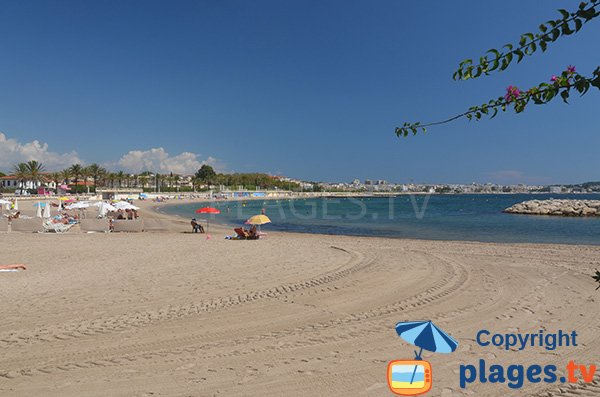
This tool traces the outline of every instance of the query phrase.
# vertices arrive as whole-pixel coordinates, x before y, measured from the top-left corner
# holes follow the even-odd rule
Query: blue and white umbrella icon
[[[420,348],[419,354],[415,351],[416,360],[421,360],[421,354],[424,349],[432,352],[443,353],[450,353],[455,351],[458,346],[458,342],[435,325],[430,321],[414,321],[412,322],[400,322],[396,324],[396,331],[401,338],[410,343]],[[411,381],[412,384],[417,367],[416,365],[412,376]]]

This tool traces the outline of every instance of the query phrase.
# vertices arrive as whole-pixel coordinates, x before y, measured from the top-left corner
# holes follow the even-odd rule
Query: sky
[[[502,95],[509,84],[529,89],[572,65],[587,76],[598,66],[600,18],[592,21],[577,34],[550,44],[547,53],[537,53],[505,71],[475,80],[456,82],[451,77],[462,59],[481,57],[487,49],[518,41],[520,33],[535,31],[541,22],[558,17],[557,8],[577,9],[578,1],[516,1],[480,2],[460,0],[450,2],[274,0],[118,1],[3,1],[0,24],[0,171],[9,172],[15,163],[32,159],[42,161],[50,171],[75,163],[100,163],[113,170],[189,173],[206,163],[223,172],[264,172],[315,181],[341,181],[383,179],[393,182],[454,183],[477,182],[547,184],[600,180],[599,91],[594,89],[581,99],[575,94],[568,105],[559,100],[544,106],[531,105],[523,114],[508,112],[480,122],[462,120],[429,129],[426,135],[397,139],[393,129],[406,121],[435,122]]]

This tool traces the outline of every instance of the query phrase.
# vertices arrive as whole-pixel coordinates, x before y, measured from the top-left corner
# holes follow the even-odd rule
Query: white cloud
[[[64,153],[53,152],[48,150],[48,144],[35,140],[31,142],[22,143],[15,139],[6,137],[6,135],[0,132],[0,169],[6,172],[10,172],[15,164],[32,160],[35,160],[45,165],[47,171],[54,171],[62,169],[74,164],[83,162],[75,151]]]
[[[219,172],[225,172],[225,165],[215,158],[210,156],[203,160],[196,153],[186,152],[171,156],[163,147],[146,150],[133,150],[128,152],[115,162],[102,164],[108,168],[135,173],[146,171],[164,173],[193,174],[204,164],[209,164]],[[86,164],[75,151],[64,153],[49,151],[48,144],[36,140],[26,143],[21,143],[17,139],[9,138],[4,134],[0,132],[0,171],[11,172],[14,165],[18,163],[33,160],[43,163],[47,171],[55,171],[63,169],[75,164]]]
[[[171,156],[164,148],[160,147],[147,150],[136,150],[130,151],[124,155],[116,162],[115,167],[128,172],[137,173],[145,171],[149,171],[163,173],[188,174],[193,174],[204,164],[208,164],[214,167],[218,171],[223,171],[223,165],[215,158],[209,157],[205,160],[200,160],[199,155],[191,152],[183,152],[177,155]]]

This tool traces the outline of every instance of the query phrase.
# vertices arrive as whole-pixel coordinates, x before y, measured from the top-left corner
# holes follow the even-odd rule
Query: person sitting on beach
[[[257,229],[255,225],[253,225],[248,232],[248,239],[258,239],[259,237],[258,232],[257,234]]]
[[[197,221],[194,217],[191,221],[192,231],[194,233],[204,233],[204,229],[202,225],[199,223]]]

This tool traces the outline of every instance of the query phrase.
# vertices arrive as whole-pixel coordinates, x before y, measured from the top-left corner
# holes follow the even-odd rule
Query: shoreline
[[[522,247],[534,247],[554,246],[599,248],[600,244],[559,243],[529,242],[494,242],[473,240],[431,239],[403,237],[342,234],[290,231],[276,230],[267,232],[270,234],[279,234],[292,237],[301,235],[316,236],[327,236],[344,237],[360,239],[380,239],[398,241],[420,241],[432,243],[458,243],[506,246],[511,245],[516,245]],[[216,202],[214,200],[198,199],[190,200],[177,200],[176,202],[156,203],[153,202],[144,209],[148,210],[143,214],[152,213],[160,219],[167,220],[180,225],[185,225],[186,230],[189,229],[189,222],[192,218],[188,219],[176,214],[169,214],[165,213],[160,210],[163,206],[173,206],[183,204]],[[227,223],[219,222],[216,217],[210,221],[211,234],[213,230],[224,233],[229,236],[233,231],[233,227],[240,226]],[[231,200],[215,200],[221,202],[234,201],[244,201],[243,199],[237,200],[229,199]],[[275,199],[286,200],[288,199],[272,198],[273,201]]]

